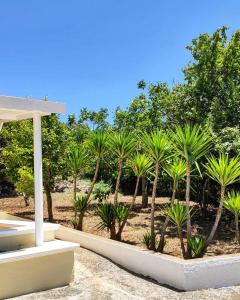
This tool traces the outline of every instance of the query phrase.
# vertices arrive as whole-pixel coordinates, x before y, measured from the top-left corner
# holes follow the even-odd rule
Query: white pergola
[[[33,119],[34,145],[34,182],[35,204],[35,240],[36,246],[41,246],[44,240],[43,223],[43,190],[42,167],[42,149],[41,126],[41,117],[44,116],[50,115],[53,113],[59,113],[57,114],[65,113],[66,109],[65,104],[56,102],[42,101],[23,98],[14,97],[10,96],[0,96],[0,132],[2,127],[5,122],[9,122],[22,120],[27,119]]]

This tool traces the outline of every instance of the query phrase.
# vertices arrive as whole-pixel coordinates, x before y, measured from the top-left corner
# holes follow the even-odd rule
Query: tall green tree
[[[186,208],[188,213],[187,220],[187,238],[190,239],[191,235],[191,229],[190,206],[190,195],[191,179],[191,175],[193,164],[197,163],[199,159],[208,153],[211,148],[211,143],[212,139],[207,130],[201,130],[201,126],[187,124],[183,127],[177,126],[175,131],[172,131],[170,135],[171,137],[174,149],[177,154],[184,159],[186,166]],[[188,257],[192,256],[191,255],[191,249],[188,244],[187,253]]]
[[[219,184],[221,188],[220,195],[220,200],[218,209],[216,215],[215,221],[212,228],[206,243],[206,249],[213,239],[217,229],[222,213],[224,203],[225,195],[225,191],[227,186],[239,180],[240,176],[240,157],[238,156],[233,158],[229,158],[228,154],[221,153],[218,159],[212,156],[208,158],[208,163],[205,167],[208,174],[211,178]]]
[[[154,179],[152,191],[151,212],[151,240],[150,249],[155,251],[155,203],[157,187],[160,172],[160,168],[169,156],[169,153],[171,149],[171,144],[169,139],[165,133],[161,130],[157,130],[149,134],[144,132],[142,135],[142,142],[143,148],[145,152],[151,158],[154,165]]]
[[[118,161],[118,171],[115,188],[114,197],[114,204],[116,205],[118,202],[118,196],[120,184],[120,182],[122,174],[123,164],[126,159],[130,157],[130,156],[133,152],[135,150],[136,144],[135,140],[132,135],[128,134],[124,132],[113,132],[110,136],[109,141],[109,145],[110,151],[114,154]]]

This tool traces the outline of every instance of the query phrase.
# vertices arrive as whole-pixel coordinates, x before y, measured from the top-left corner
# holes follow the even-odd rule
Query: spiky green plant
[[[125,206],[120,204],[118,204],[114,206],[114,215],[116,220],[118,224],[118,230],[116,234],[116,238],[117,240],[121,240],[122,226],[122,224],[127,217],[130,209]],[[121,233],[120,231],[121,229]]]
[[[196,258],[199,258],[203,256],[204,255],[204,251],[206,244],[207,238],[205,236],[201,235],[196,235],[198,236],[193,236],[187,241],[195,255]]]
[[[150,249],[152,238],[151,233],[148,231],[144,233],[143,237],[143,241],[144,245],[148,248],[146,249]],[[154,236],[155,235],[153,239],[156,240],[156,235],[154,232]]]
[[[74,202],[74,209],[76,213],[77,219],[78,219],[76,223],[75,221],[76,227],[78,230],[82,230],[83,226],[83,219],[86,212],[89,206],[89,197],[88,199],[87,195],[81,195],[77,196]]]
[[[166,164],[164,164],[163,168],[172,179],[172,191],[171,204],[174,204],[176,193],[178,186],[179,181],[184,179],[186,175],[186,166],[185,162],[182,159],[176,158],[171,162]],[[161,231],[161,235],[159,243],[157,250],[162,253],[164,247],[165,241],[165,233],[169,222],[169,218],[166,217],[166,218],[162,227]]]
[[[109,203],[102,203],[98,205],[97,206],[95,210],[95,214],[100,217],[101,220],[97,226],[99,230],[102,230],[107,229],[109,232],[110,230],[110,237],[111,239],[115,239],[116,235],[115,224],[115,219],[114,208],[113,204]]]
[[[171,131],[170,135],[174,148],[177,154],[183,158],[186,164],[186,197],[187,219],[187,238],[189,239],[191,236],[191,230],[190,207],[190,199],[191,177],[191,173],[193,164],[196,163],[199,159],[207,154],[211,148],[212,143],[212,139],[207,129],[204,130],[203,131],[199,125],[186,124],[184,127],[177,126],[175,131]],[[191,257],[191,249],[189,245],[187,247],[187,253],[188,257]]]
[[[136,142],[132,135],[124,132],[114,132],[110,135],[109,140],[109,146],[110,150],[118,160],[118,172],[115,189],[114,198],[114,204],[116,205],[118,202],[118,196],[120,184],[121,177],[122,175],[123,163],[133,152],[136,146]]]
[[[240,177],[240,156],[229,158],[228,154],[221,153],[218,158],[211,156],[207,159],[208,163],[205,166],[208,176],[214,180],[214,181],[218,182],[221,188],[220,201],[215,220],[214,224],[212,228],[206,244],[206,249],[211,242],[215,234],[222,214],[223,206],[225,195],[225,190],[228,185],[232,184],[237,181]]]
[[[171,144],[167,135],[161,130],[157,130],[149,134],[144,132],[142,135],[142,142],[143,148],[146,154],[152,159],[155,169],[154,176],[154,180],[152,192],[151,211],[151,227],[150,229],[152,238],[150,248],[151,250],[155,250],[155,225],[154,227],[155,222],[154,217],[155,219],[155,202],[157,186],[160,170],[160,166],[169,158],[169,154],[171,150]]]
[[[66,159],[67,166],[70,170],[70,172],[73,177],[73,200],[76,201],[76,192],[77,178],[80,173],[83,172],[84,167],[86,166],[87,158],[87,154],[84,148],[75,143],[72,143],[68,148]]]
[[[235,225],[235,235],[236,241],[240,244],[239,224],[240,205],[240,192],[239,192],[232,191],[228,193],[226,198],[224,201],[224,207],[234,215]]]
[[[186,206],[179,202],[175,202],[177,203],[172,204],[166,209],[164,213],[166,217],[168,217],[170,221],[171,222],[177,226],[177,230],[180,242],[183,258],[186,258],[186,253],[183,238],[182,232],[182,228],[185,222],[187,221],[188,211]]]
[[[94,155],[96,159],[95,173],[94,174],[90,189],[89,188],[87,195],[89,200],[94,187],[97,180],[98,175],[101,161],[108,149],[108,145],[107,140],[108,142],[108,134],[103,130],[99,130],[98,128],[98,130],[91,132],[90,136],[86,142],[86,144],[91,151]]]

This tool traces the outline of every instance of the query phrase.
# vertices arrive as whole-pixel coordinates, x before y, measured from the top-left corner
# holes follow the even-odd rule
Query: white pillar
[[[42,149],[41,126],[41,115],[37,113],[35,113],[33,118],[34,138],[34,184],[35,206],[35,242],[36,246],[40,246],[42,245],[44,240],[43,227],[43,189],[42,166]]]

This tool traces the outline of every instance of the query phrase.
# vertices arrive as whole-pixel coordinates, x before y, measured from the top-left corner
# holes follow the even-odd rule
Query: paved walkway
[[[145,299],[150,300],[206,300],[240,300],[240,287],[225,288],[214,290],[207,290],[195,292],[178,292],[145,279],[130,273],[104,258],[90,251],[81,248],[76,251],[75,268],[75,281],[72,285],[65,287],[19,297],[11,299],[26,300],[51,300],[55,299],[68,300],[74,300],[78,299],[89,300],[108,300],[112,299],[117,300],[141,300]]]

